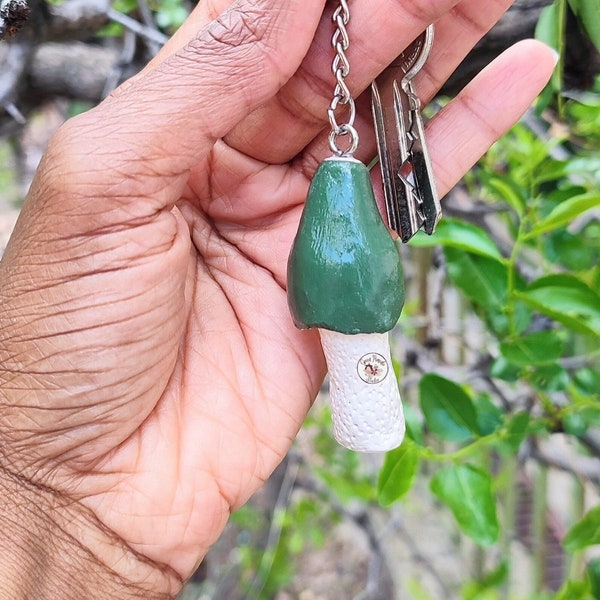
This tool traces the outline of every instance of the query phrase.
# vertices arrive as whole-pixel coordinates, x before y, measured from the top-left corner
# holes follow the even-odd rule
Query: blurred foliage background
[[[409,292],[407,306],[393,335],[396,363],[407,414],[408,436],[400,448],[383,456],[361,456],[342,449],[331,440],[326,385],[291,452],[260,493],[239,512],[180,597],[187,600],[347,599],[578,600],[600,599],[600,265],[600,0],[519,0],[460,67],[428,111],[444,104],[477,70],[514,41],[534,35],[555,47],[561,57],[553,80],[521,122],[499,141],[444,201],[445,216],[434,237],[418,237],[402,249]],[[186,0],[31,0],[30,20],[19,34],[0,44],[0,232],[5,240],[49,135],[64,119],[93,105],[149,60],[194,7]]]

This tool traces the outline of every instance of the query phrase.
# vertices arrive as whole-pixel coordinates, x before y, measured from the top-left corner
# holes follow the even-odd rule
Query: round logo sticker
[[[389,366],[387,360],[381,355],[377,353],[368,353],[359,359],[357,369],[359,377],[365,382],[369,384],[377,384],[384,380],[388,374],[389,370]]]

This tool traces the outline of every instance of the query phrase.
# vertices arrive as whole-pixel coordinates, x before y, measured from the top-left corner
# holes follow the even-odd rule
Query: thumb
[[[215,141],[226,134],[243,118],[274,95],[298,68],[311,42],[323,10],[324,0],[241,0],[207,25],[176,52],[132,81],[126,83],[96,108],[70,121],[60,130],[53,144],[53,162],[61,161],[70,176],[94,188],[101,186],[111,194],[103,200],[129,201],[133,196],[148,201],[145,206],[153,213],[172,204],[185,185],[190,168],[207,157]]]

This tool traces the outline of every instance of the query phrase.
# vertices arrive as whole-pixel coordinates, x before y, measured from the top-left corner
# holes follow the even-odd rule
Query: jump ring
[[[359,142],[359,136],[357,131],[351,124],[344,124],[336,131],[334,130],[329,133],[329,147],[336,156],[350,156],[357,150]],[[345,137],[350,135],[350,143],[348,148],[344,150],[339,147],[337,141],[337,137]]]

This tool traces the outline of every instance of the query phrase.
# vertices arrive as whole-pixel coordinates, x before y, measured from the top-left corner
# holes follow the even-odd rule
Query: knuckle
[[[240,10],[231,10],[224,13],[212,22],[207,31],[208,35],[217,43],[227,48],[236,49],[247,46],[261,45],[268,40],[271,21],[269,14],[263,9],[255,6],[250,6]]]

